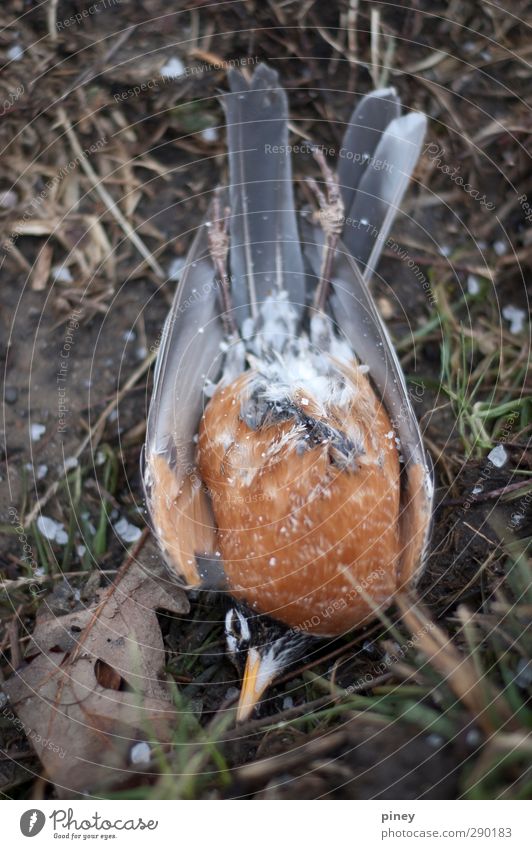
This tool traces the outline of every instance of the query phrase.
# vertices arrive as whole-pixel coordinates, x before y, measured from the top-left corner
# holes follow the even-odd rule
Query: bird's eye
[[[225,619],[225,632],[228,651],[233,654],[239,651],[247,649],[251,635],[248,623],[245,617],[235,608],[231,608],[227,613]]]

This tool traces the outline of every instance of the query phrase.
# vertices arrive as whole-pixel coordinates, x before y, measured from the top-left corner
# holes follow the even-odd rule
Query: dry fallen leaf
[[[185,594],[176,587],[170,595],[157,580],[146,574],[136,565],[132,565],[119,582],[99,592],[100,598],[89,606],[60,617],[55,616],[49,607],[39,618],[22,667],[9,679],[4,688],[29,740],[34,747],[60,797],[71,797],[73,793],[102,792],[103,788],[127,780],[135,770],[131,765],[130,752],[138,741],[170,742],[176,718],[170,687],[163,677],[165,653],[156,610],[166,610],[178,615],[188,613],[189,605]]]

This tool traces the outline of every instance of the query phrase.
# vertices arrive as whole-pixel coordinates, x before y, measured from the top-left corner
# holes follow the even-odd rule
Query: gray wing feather
[[[346,211],[346,223],[342,236],[344,243],[361,268],[365,279],[369,279],[375,270],[382,250],[418,158],[426,129],[426,117],[420,113],[412,113],[393,120],[386,129],[365,172],[362,176],[351,208]]]
[[[337,172],[346,214],[350,212],[360,181],[374,155],[382,135],[389,123],[400,115],[400,100],[393,87],[374,91],[363,97],[354,110],[345,133],[339,155]]]
[[[220,365],[220,347],[224,334],[216,288],[213,265],[209,255],[206,229],[203,223],[190,250],[170,311],[164,326],[154,374],[154,385],[147,423],[146,453],[167,453],[171,466],[192,464],[194,455],[194,438],[202,412],[205,377],[213,378]]]
[[[255,72],[249,85],[237,71],[228,72],[230,91],[223,99],[227,123],[230,175],[230,262],[232,299],[238,324],[249,315],[257,315],[258,304],[274,289],[286,288],[292,302],[301,306],[304,302],[305,285],[301,251],[294,208],[291,163],[288,151],[288,108],[286,94],[279,85],[277,73],[263,64]]]

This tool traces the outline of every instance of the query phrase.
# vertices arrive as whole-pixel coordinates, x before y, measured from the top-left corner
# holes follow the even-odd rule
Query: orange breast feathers
[[[308,391],[295,387],[291,397],[291,415],[267,419],[255,429],[249,426],[245,412],[257,374],[253,369],[215,392],[204,413],[199,429],[198,468],[211,496],[217,528],[217,542],[231,594],[251,606],[257,613],[269,615],[286,624],[319,635],[338,635],[375,617],[375,608],[387,605],[396,591],[398,579],[400,486],[398,448],[389,418],[360,367],[336,363],[348,389],[339,406],[316,401]]]

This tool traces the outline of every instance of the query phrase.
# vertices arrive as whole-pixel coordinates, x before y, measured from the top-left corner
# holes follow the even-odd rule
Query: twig
[[[90,573],[86,570],[81,570],[65,573],[61,572],[56,574],[30,577],[23,577],[11,580],[2,578],[0,584],[0,590],[8,592],[36,584],[42,584],[59,580],[77,577],[88,577]],[[111,575],[117,573],[116,569],[99,570],[99,574],[106,575]]]
[[[165,275],[161,267],[155,258],[127,220],[103,184],[102,179],[96,173],[87,159],[63,107],[58,108],[58,115],[74,152],[90,182],[111,214],[115,219],[123,231],[159,279],[165,279]]]

